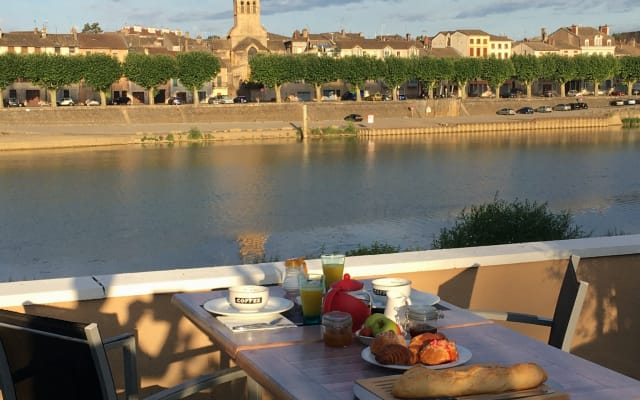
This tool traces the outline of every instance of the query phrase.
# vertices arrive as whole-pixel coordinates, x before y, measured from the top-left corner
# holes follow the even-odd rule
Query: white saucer
[[[204,309],[212,313],[223,315],[245,315],[250,316],[276,314],[281,313],[288,310],[293,307],[294,303],[287,299],[279,297],[270,297],[265,307],[258,311],[248,311],[242,312],[232,307],[227,298],[223,297],[210,300],[203,304]]]
[[[444,369],[453,367],[464,364],[471,359],[472,355],[471,351],[465,347],[459,345],[455,345],[458,351],[458,359],[452,362],[436,365],[427,365],[420,363],[415,365],[420,365],[430,369]],[[367,362],[382,367],[401,370],[406,370],[414,366],[414,365],[404,365],[382,364],[378,363],[375,359],[375,356],[371,352],[369,347],[365,347],[361,353],[361,357]]]
[[[440,296],[433,294],[424,292],[412,290],[411,297],[412,304],[434,305],[440,302]],[[386,302],[377,302],[374,300],[373,308],[386,308]]]

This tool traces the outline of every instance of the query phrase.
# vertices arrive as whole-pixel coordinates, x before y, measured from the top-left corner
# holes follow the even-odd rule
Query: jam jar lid
[[[412,320],[418,320],[422,321],[438,319],[439,315],[438,310],[434,306],[426,305],[410,305],[408,308],[408,318]]]
[[[322,319],[322,324],[328,327],[339,328],[349,326],[352,324],[352,319],[351,314],[341,311],[332,311],[327,313],[323,314]]]

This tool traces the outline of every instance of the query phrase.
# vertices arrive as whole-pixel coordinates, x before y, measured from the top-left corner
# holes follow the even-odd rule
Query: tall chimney
[[[610,30],[608,25],[604,25],[599,27],[600,32],[606,35],[610,35]]]
[[[546,28],[542,27],[544,28],[541,28],[541,40],[543,43],[547,43],[547,39],[548,40]]]
[[[571,31],[576,35],[578,35],[578,30],[579,30],[577,25],[573,24],[571,27]]]

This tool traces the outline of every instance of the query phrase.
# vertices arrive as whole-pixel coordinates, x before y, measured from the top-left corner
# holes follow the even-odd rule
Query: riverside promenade
[[[297,139],[303,131],[303,105],[290,103],[281,105],[271,104],[230,105],[220,107],[183,105],[179,106],[159,105],[155,106],[63,107],[56,109],[27,109],[23,108],[0,110],[0,151],[142,144],[167,141],[168,136],[172,142],[283,139]],[[457,100],[445,100],[421,102],[342,102],[329,105],[310,104],[307,116],[306,137],[313,137],[314,128],[345,128],[349,123],[340,118],[354,111],[363,116],[365,121],[353,123],[362,137],[389,135],[516,131],[570,129],[609,128],[621,125],[621,118],[634,114],[635,107],[622,110],[609,107],[604,98],[586,110],[505,116],[495,114],[495,110],[506,106],[516,109],[525,104],[553,104],[561,102],[557,98],[551,101],[542,99],[535,100],[464,102]],[[203,139],[195,139],[189,136],[190,131],[200,133]],[[563,99],[566,103],[572,99]]]

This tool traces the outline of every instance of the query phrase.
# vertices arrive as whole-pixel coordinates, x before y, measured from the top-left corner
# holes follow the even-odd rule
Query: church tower
[[[267,47],[267,30],[261,25],[260,16],[261,9],[260,0],[234,0],[234,26],[229,32],[229,38],[231,41],[232,48],[237,44],[247,38],[251,38],[256,40],[264,46]]]

